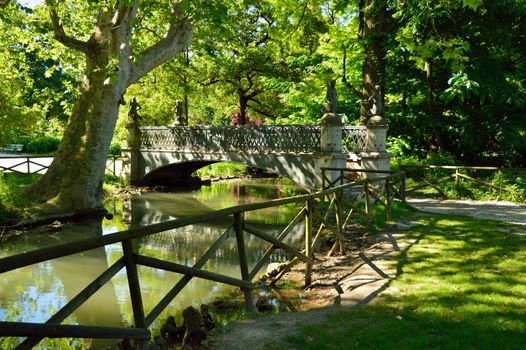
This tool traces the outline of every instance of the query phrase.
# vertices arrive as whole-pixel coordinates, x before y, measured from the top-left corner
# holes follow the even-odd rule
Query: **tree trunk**
[[[426,78],[427,82],[428,104],[428,111],[431,118],[431,130],[433,137],[430,143],[431,149],[438,149],[439,152],[443,152],[445,149],[445,145],[442,131],[438,123],[441,119],[439,113],[437,113],[434,95],[433,70],[433,64],[430,60],[426,62]]]
[[[384,30],[386,26],[387,8],[387,0],[362,0],[359,4],[360,18],[359,37],[363,43],[365,57],[362,68],[362,93],[363,99],[360,110],[360,123],[365,125],[370,117],[369,112],[372,102],[370,98],[376,90],[376,86],[380,86],[383,92],[385,84],[385,67]],[[382,93],[382,105],[384,105],[384,93]]]
[[[107,76],[100,70],[96,71],[92,70],[85,76],[78,99],[76,103],[54,160],[46,174],[36,183],[29,190],[32,197],[46,203],[36,209],[47,214],[60,213],[84,213],[94,210],[101,209],[102,197],[102,185],[104,177],[108,149],[111,142],[117,118],[119,104],[122,94],[118,86],[103,84]]]
[[[108,150],[112,139],[118,115],[119,102],[128,87],[150,71],[168,60],[187,47],[192,35],[193,27],[186,16],[181,16],[182,12],[175,3],[172,11],[173,19],[168,28],[166,35],[156,43],[142,52],[136,62],[131,62],[132,52],[131,45],[133,26],[138,5],[138,0],[117,3],[114,9],[101,4],[93,33],[88,41],[81,41],[67,35],[58,14],[58,7],[50,7],[50,14],[56,39],[68,47],[84,53],[86,58],[86,67],[78,98],[65,130],[63,138],[53,162],[44,176],[37,182],[28,188],[26,194],[36,203],[32,210],[36,215],[79,214],[102,209],[102,187],[105,171]]]
[[[239,114],[238,125],[246,125],[247,121],[247,116],[248,100],[245,95],[240,93],[239,96]]]

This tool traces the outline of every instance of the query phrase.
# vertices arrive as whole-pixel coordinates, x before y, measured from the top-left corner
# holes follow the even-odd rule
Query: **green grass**
[[[5,221],[16,220],[21,217],[23,209],[27,207],[29,203],[22,195],[21,188],[37,180],[41,175],[34,174],[0,173],[0,221]]]
[[[273,348],[282,349],[524,349],[526,342],[526,238],[499,232],[506,229],[507,224],[452,216],[426,217],[423,225],[415,227],[409,232],[411,236],[419,238],[418,243],[399,256],[398,267],[399,277],[393,280],[380,301],[375,305],[343,312],[333,316],[323,325],[305,326],[296,334],[288,337]]]

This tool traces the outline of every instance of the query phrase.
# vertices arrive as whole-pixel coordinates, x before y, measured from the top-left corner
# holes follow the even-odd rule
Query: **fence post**
[[[335,194],[334,192],[335,200],[335,212],[337,229],[339,233],[339,235],[337,238],[339,242],[340,250],[340,254],[343,255],[345,251],[344,246],[344,242],[342,238],[343,236],[343,228],[342,226],[343,222],[342,217],[341,198],[341,194],[340,192],[336,192]]]
[[[135,256],[136,252],[136,248],[135,248],[132,240],[126,240],[122,242],[124,259],[127,275],[134,320],[134,327],[139,328],[146,329],[145,317],[141,293]],[[139,350],[147,350],[149,347],[149,342],[145,340],[141,340],[139,343]]]
[[[250,274],[249,276],[247,257],[245,248],[243,230],[241,218],[241,213],[238,212],[234,214],[234,225],[236,236],[237,245],[242,279],[246,281],[250,282]],[[252,296],[252,290],[248,289],[243,289],[245,300],[245,304],[246,310],[250,312],[255,311]]]
[[[390,187],[390,178],[386,178],[385,182],[386,190],[387,203],[386,208],[387,220],[390,221],[391,221],[392,217],[391,209],[392,199]]]
[[[455,169],[455,190],[457,194],[457,198],[459,196],[460,188],[460,183],[459,170],[457,169]]]
[[[313,249],[312,245],[313,237],[313,207],[314,203],[312,198],[306,201],[305,227],[305,255],[310,258],[314,257],[313,256]],[[307,262],[305,265],[305,286],[309,286],[312,282],[312,265]]]
[[[365,212],[368,214],[370,214],[370,201],[369,188],[369,184],[367,179],[363,184],[365,196]]]
[[[31,173],[30,168],[30,158],[28,157],[26,157],[27,165],[27,173],[29,174]]]

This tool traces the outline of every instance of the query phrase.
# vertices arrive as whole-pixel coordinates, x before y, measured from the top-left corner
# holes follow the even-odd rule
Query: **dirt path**
[[[411,198],[406,201],[414,207],[419,210],[432,213],[445,214],[455,214],[468,216],[479,219],[486,219],[504,221],[512,224],[521,225],[526,225],[526,205],[519,205],[510,202],[496,201],[478,201],[456,200],[443,200],[424,198]]]

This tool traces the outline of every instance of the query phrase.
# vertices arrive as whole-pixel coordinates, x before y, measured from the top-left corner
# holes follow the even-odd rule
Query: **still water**
[[[116,200],[108,204],[108,208],[115,216],[110,220],[102,219],[64,225],[61,229],[38,229],[30,235],[15,237],[11,236],[0,238],[0,257],[26,252],[39,248],[88,238],[181,217],[201,214],[209,211],[242,204],[280,198],[300,193],[302,189],[282,179],[256,179],[219,182],[194,191],[171,193],[143,193],[125,201]],[[44,322],[112,264],[122,256],[122,248],[119,243],[83,253],[50,261],[2,274],[0,281],[0,321]],[[213,242],[232,224],[231,219],[227,218],[168,231],[146,237],[138,241],[139,253],[157,258],[191,266],[199,259]],[[123,269],[71,316],[63,324],[111,326],[130,326],[133,318],[125,270]],[[180,314],[183,309],[190,305],[197,307],[232,292],[235,288],[219,283],[193,278],[151,328],[156,329],[168,315],[175,315],[178,323],[182,321]],[[147,267],[138,267],[145,313],[147,314],[182,276],[177,274]],[[246,220],[276,235],[299,211],[294,204],[247,213]],[[204,267],[205,270],[240,278],[240,272],[235,238],[233,234]],[[53,340],[47,339],[36,348],[43,349],[99,349],[108,346],[115,348],[115,340],[80,341],[68,339]],[[250,269],[264,253],[270,244],[246,234],[245,239]],[[301,245],[304,229],[298,224],[295,231],[289,233],[287,243]],[[20,339],[4,338],[0,342],[0,349],[11,349],[19,343]],[[276,250],[270,261],[282,261],[288,258],[282,250]]]

